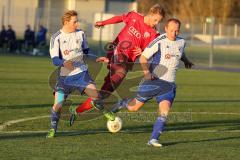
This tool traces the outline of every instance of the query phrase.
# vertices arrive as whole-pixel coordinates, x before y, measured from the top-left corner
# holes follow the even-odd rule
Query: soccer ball
[[[115,133],[121,130],[122,126],[122,121],[120,117],[115,117],[115,120],[114,121],[108,120],[107,123],[107,127],[109,131],[109,132],[114,133]]]

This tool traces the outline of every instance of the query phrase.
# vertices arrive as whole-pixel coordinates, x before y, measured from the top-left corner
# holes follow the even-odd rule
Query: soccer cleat
[[[71,114],[70,117],[69,122],[69,126],[72,126],[74,123],[76,116],[75,114]]]
[[[151,146],[158,147],[162,147],[162,144],[159,143],[157,139],[150,139],[152,140],[148,141],[148,145]]]
[[[95,103],[95,101],[91,101],[91,103],[92,107],[100,111],[102,111],[104,108],[104,106],[99,104]]]
[[[68,122],[67,120],[67,125],[70,126],[72,126],[73,125],[76,118],[77,113],[76,110],[77,107],[75,106],[70,106],[69,109],[70,115],[71,113],[69,120]]]
[[[55,136],[55,131],[52,127],[47,134],[46,137],[47,138],[54,138]]]
[[[77,106],[72,106],[72,104],[69,108],[69,112],[72,114],[77,115],[77,111],[76,110]]]
[[[108,120],[113,121],[114,121],[116,116],[115,116],[113,112],[105,111],[103,111],[103,114]]]

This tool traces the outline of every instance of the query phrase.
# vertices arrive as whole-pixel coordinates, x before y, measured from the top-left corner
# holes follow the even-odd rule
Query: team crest
[[[145,32],[144,34],[144,38],[146,38],[150,37],[150,33],[149,32]]]

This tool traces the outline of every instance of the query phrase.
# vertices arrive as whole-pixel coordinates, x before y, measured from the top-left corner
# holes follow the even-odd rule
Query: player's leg
[[[163,88],[164,88],[164,92],[160,92],[159,94],[156,98],[158,103],[159,103],[159,115],[156,120],[154,124],[152,134],[148,144],[156,147],[160,147],[162,146],[158,141],[158,140],[160,136],[163,132],[166,124],[167,118],[168,115],[175,97],[176,91],[176,89],[175,84],[169,83],[169,85],[163,83],[166,83],[164,82],[162,83],[160,83],[160,87]]]
[[[88,96],[92,99],[91,102],[92,107],[98,110],[103,111],[104,116],[108,119],[113,121],[115,119],[115,115],[112,113],[105,110],[104,111],[104,106],[101,98],[98,91],[97,90],[96,86],[93,84],[89,84],[84,91]]]
[[[57,132],[58,120],[59,122],[61,112],[62,104],[63,104],[65,95],[63,91],[60,90],[60,91],[55,92],[55,98],[54,103],[51,110],[51,117],[50,115],[51,124],[50,129],[46,137],[47,138],[52,138],[54,137],[56,132]]]
[[[120,65],[121,66],[116,66],[115,64],[111,64],[110,66],[109,64],[109,72],[105,78],[104,79],[104,83],[102,86],[100,93],[102,99],[104,99],[110,96],[110,95],[121,83],[125,77],[127,73],[127,71],[125,67]],[[83,112],[91,109],[91,104],[92,100],[90,96],[87,100],[86,100],[76,108],[76,113],[81,113]]]
[[[130,111],[134,112],[139,110],[144,104],[145,103],[157,94],[159,92],[156,89],[155,85],[153,81],[146,81],[144,82],[138,86],[138,90],[137,93],[136,98],[132,99],[125,99],[121,100],[117,103],[113,105],[112,110],[113,113],[116,113],[125,108],[126,108]]]
[[[80,73],[77,78],[75,78],[76,83],[74,83],[79,91],[81,92],[79,93],[85,92],[88,97],[87,102],[86,101],[84,102],[85,106],[83,106],[85,110],[80,110],[83,112],[90,109],[94,108],[98,110],[103,111],[105,117],[111,120],[114,120],[115,118],[114,114],[113,114],[109,112],[105,112],[104,109],[103,103],[95,85],[94,82],[88,72],[89,71],[85,71],[81,73]],[[79,110],[79,106],[76,107],[72,106],[74,107],[70,107],[71,116],[70,117],[69,125],[72,126],[75,120],[76,115],[78,114],[77,110]]]
[[[152,145],[156,147],[159,147],[163,146],[158,142],[159,137],[162,133],[164,130],[167,119],[167,117],[171,107],[171,102],[167,100],[164,100],[159,103],[159,115],[157,119],[154,124],[152,134],[149,142],[147,143],[150,145]]]
[[[114,113],[116,113],[120,111],[121,110],[126,108],[127,110],[131,112],[135,112],[139,110],[144,104],[146,102],[142,102],[135,98],[133,99],[124,99],[119,101],[118,103],[114,104],[111,110]]]
[[[104,82],[104,83],[101,88],[101,91],[106,91],[103,93],[110,93],[116,90],[118,87],[122,82],[126,76],[128,72],[128,70],[127,63],[114,63],[112,62],[109,66],[109,72],[107,76],[105,77]],[[102,95],[104,99],[105,98],[106,98],[110,95]]]

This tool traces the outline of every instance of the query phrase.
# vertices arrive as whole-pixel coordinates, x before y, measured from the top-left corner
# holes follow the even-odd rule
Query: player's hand
[[[100,28],[104,26],[102,22],[103,21],[99,21],[95,23],[95,27],[98,28]]]
[[[109,59],[106,57],[100,57],[96,59],[96,63],[97,62],[109,63]]]
[[[146,72],[145,74],[144,72],[144,80],[152,80],[156,78],[149,72]]]
[[[69,70],[72,71],[74,68],[72,61],[66,60],[68,61],[64,61],[63,66]]]
[[[186,62],[184,62],[185,68],[190,69],[191,69],[194,64],[192,62],[188,61]]]
[[[134,55],[141,55],[142,53],[142,49],[139,47],[135,47],[133,50]]]

